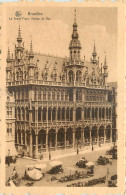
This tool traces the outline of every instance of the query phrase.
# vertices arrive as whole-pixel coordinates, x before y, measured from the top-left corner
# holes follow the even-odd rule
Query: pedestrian
[[[93,143],[92,144],[92,152],[94,150]]]

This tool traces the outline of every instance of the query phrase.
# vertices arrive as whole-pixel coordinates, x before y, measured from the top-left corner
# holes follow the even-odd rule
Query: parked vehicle
[[[111,178],[108,182],[108,186],[111,187],[116,187],[117,185],[117,175],[113,175],[112,177],[111,175]]]
[[[86,163],[88,162],[83,156],[82,159],[77,162],[76,165],[77,166],[80,168],[86,168]]]
[[[99,156],[99,157],[97,161],[99,165],[105,165],[109,163],[109,159],[105,157]]]

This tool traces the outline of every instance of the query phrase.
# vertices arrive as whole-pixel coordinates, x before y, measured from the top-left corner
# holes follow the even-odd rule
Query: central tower
[[[80,60],[80,55],[81,45],[79,39],[78,40],[79,36],[77,30],[76,15],[76,8],[74,11],[74,21],[73,28],[73,32],[71,38],[72,36],[72,40],[71,40],[69,45],[70,55],[70,59],[73,60]]]

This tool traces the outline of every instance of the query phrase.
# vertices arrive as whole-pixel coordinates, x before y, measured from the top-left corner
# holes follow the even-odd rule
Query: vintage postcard
[[[5,77],[4,95],[6,119],[3,133],[5,137],[4,141],[5,151],[3,152],[5,160],[5,183],[4,191],[15,194],[22,194],[28,192],[32,194],[54,194],[58,193],[71,194],[120,194],[124,194],[124,33],[124,19],[125,11],[123,7],[119,5],[114,5],[98,6],[74,3],[68,4],[33,4],[9,5],[4,6],[4,12],[3,27],[5,32],[3,39],[4,46],[2,64]]]

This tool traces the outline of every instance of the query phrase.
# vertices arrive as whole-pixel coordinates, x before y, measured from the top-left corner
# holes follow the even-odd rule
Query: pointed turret
[[[30,49],[29,56],[30,58],[34,58],[33,47],[32,43],[32,39],[31,38]]]
[[[104,69],[104,74],[103,72],[104,76],[104,82],[106,85],[108,74],[107,70],[108,68],[106,60],[106,53],[105,56],[103,69]]]
[[[96,48],[95,43],[94,41],[94,46],[92,55],[93,59],[92,58],[92,63],[95,64],[97,63],[96,56],[97,58]]]
[[[20,25],[19,24],[18,35],[17,39],[18,45],[18,47],[21,47],[22,40],[21,33]]]
[[[10,60],[10,51],[9,47],[8,47],[7,60]]]
[[[57,69],[56,68],[57,62],[55,62],[52,74],[52,78],[53,78],[55,82],[57,78],[57,70],[56,72]]]
[[[23,51],[22,42],[21,31],[20,26],[19,24],[18,34],[17,41],[18,43],[16,47],[15,48],[15,54],[16,58],[20,61],[21,60]]]
[[[11,66],[11,62],[10,51],[9,47],[8,47],[7,60],[6,58],[7,66],[8,67],[10,67]]]
[[[76,8],[74,11],[74,21],[73,28],[73,32],[71,38],[72,36],[72,40],[71,40],[69,45],[70,55],[70,59],[73,60],[80,60],[80,55],[81,45],[79,40],[78,39],[79,37],[77,29],[76,16]]]

